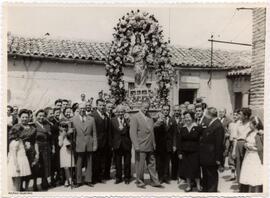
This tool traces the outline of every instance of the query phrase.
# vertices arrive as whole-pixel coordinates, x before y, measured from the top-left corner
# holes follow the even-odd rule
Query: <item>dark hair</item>
[[[10,108],[11,114],[13,111],[13,107],[11,105],[7,105],[7,108]]]
[[[212,117],[214,117],[214,118],[218,116],[217,109],[214,107],[208,107],[207,110],[208,114]]]
[[[67,102],[68,104],[68,100],[67,99],[63,99],[62,102],[63,104],[63,102]]]
[[[163,109],[163,107],[167,107],[165,106],[169,107],[169,111],[170,109],[171,108],[169,104],[164,104],[160,107]]]
[[[194,119],[195,121],[195,113],[192,111],[186,111],[182,114],[185,116],[187,114],[189,114],[193,121]]]
[[[196,98],[195,102],[196,100],[196,103],[202,103],[203,99],[201,98]]]
[[[254,116],[253,115],[250,119],[250,122],[254,125],[257,130],[263,130],[264,127],[263,126],[262,121],[258,118],[260,117]]]
[[[66,107],[63,111],[64,116],[65,114],[67,110],[67,109],[71,109],[72,111],[74,110],[70,107]]]
[[[22,109],[20,110],[18,115],[19,115],[20,118],[22,114],[28,114],[29,117],[30,115],[30,114],[29,110],[25,109]]]
[[[203,107],[201,103],[195,105],[195,110],[198,108],[202,108],[203,111]]]
[[[79,104],[80,103],[74,103],[71,108],[72,108],[73,114],[76,110],[77,108],[78,110]]]
[[[59,110],[60,112],[61,110],[61,109],[57,107],[56,107],[54,108],[53,109],[53,113],[54,113]]]
[[[56,104],[60,102],[61,104],[62,102],[62,100],[61,99],[57,99],[54,104],[56,105]]]
[[[252,114],[252,112],[250,108],[243,107],[245,108],[241,108],[240,111],[241,113],[242,111],[243,115],[249,119],[250,119],[250,117]]]
[[[240,113],[240,109],[236,109],[232,112],[234,113],[238,113],[239,114]]]
[[[46,116],[46,111],[45,113],[44,109],[40,109],[36,112],[35,116],[37,117],[39,113],[44,113]]]
[[[203,110],[207,108],[207,104],[206,103],[202,103],[202,106]]]
[[[46,107],[44,110],[47,117],[49,111],[53,110],[54,109],[50,107]]]
[[[102,99],[98,99],[96,100],[96,104],[97,106],[99,102],[104,102],[102,103],[106,102]]]

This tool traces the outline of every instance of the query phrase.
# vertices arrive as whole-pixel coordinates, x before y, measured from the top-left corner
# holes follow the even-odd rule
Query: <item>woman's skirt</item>
[[[181,171],[181,175],[183,178],[187,178],[191,179],[200,178],[200,168],[199,157],[199,153],[197,152],[183,152],[183,157],[181,166],[182,170]]]

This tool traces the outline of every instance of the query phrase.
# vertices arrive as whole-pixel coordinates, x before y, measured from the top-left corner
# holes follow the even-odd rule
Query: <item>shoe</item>
[[[68,181],[65,181],[64,187],[69,187],[70,185]]]
[[[73,186],[75,188],[78,188],[83,185],[80,183],[78,183]]]
[[[128,184],[130,183],[130,180],[129,179],[125,179],[125,182],[123,183]]]
[[[168,180],[163,180],[163,183],[170,184],[170,181]]]
[[[33,191],[36,191],[34,192],[38,191],[38,189],[37,185],[33,185]]]
[[[118,184],[122,182],[122,180],[120,179],[115,179],[117,180],[113,183]]]
[[[192,190],[192,188],[191,187],[187,187],[185,190],[185,192],[191,192]]]
[[[141,182],[138,181],[137,186],[139,188],[145,188],[145,183]]]
[[[164,186],[159,183],[151,183],[150,185],[153,187],[160,188],[164,188]]]
[[[91,182],[87,182],[86,185],[90,187],[94,187],[93,183]]]

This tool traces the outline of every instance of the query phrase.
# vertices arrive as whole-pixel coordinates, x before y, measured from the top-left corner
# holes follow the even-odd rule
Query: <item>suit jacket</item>
[[[207,128],[202,131],[202,136],[200,140],[200,145],[199,149],[200,155],[200,161],[201,165],[210,166],[216,165],[216,161],[217,161],[221,162],[223,157],[223,146],[224,132],[224,128],[221,123],[219,119],[217,119],[211,123],[210,124]]]
[[[155,135],[156,149],[157,152],[171,152],[173,151],[173,147],[176,146],[176,142],[177,126],[176,120],[170,117],[169,120],[168,124],[164,122],[161,123],[155,127],[154,128]]]
[[[76,152],[94,152],[98,145],[97,140],[96,127],[95,122],[93,117],[87,116],[86,115],[86,119],[83,123],[80,117],[80,115],[77,115],[72,118],[72,126],[74,127],[75,133],[75,140],[76,144],[75,148]]]
[[[124,124],[123,129],[119,129],[120,125],[119,121],[117,117],[113,117],[111,121],[111,127],[112,145],[113,149],[119,149],[121,144],[124,150],[131,150],[132,143],[131,142],[130,135],[129,133],[130,127],[125,119],[124,120]]]
[[[104,119],[101,117],[97,111],[96,109],[94,112],[93,110],[93,116],[95,121],[96,127],[97,136],[98,148],[103,148],[107,146],[111,147],[111,140],[110,125],[110,121],[107,115],[108,114],[104,114]]]
[[[130,134],[131,140],[134,146],[135,150],[138,150],[142,152],[151,152],[155,150],[156,144],[155,146],[154,127],[154,122],[152,118],[148,117],[144,118],[141,112],[139,112],[137,113],[131,117],[130,130]]]

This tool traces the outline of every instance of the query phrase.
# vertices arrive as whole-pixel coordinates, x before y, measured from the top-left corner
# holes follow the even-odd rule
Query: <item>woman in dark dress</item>
[[[33,183],[33,191],[38,191],[37,184],[38,165],[39,153],[38,146],[36,142],[36,129],[34,125],[29,124],[29,118],[30,114],[29,110],[25,109],[21,109],[19,113],[20,124],[16,124],[21,126],[20,136],[23,141],[26,152],[27,157],[30,165],[32,175],[24,178],[25,184],[25,190],[29,190],[28,189],[29,180],[32,178],[34,182]]]
[[[51,173],[51,159],[52,147],[51,132],[50,125],[45,120],[45,111],[43,109],[36,111],[36,120],[35,124],[36,128],[36,140],[38,147],[40,153],[39,160],[41,167],[42,177],[42,181],[41,185],[44,190],[47,190],[49,186],[47,178],[50,177]]]
[[[185,191],[188,192],[192,191],[191,180],[195,180],[198,191],[200,192],[202,189],[200,185],[200,171],[198,146],[201,133],[201,127],[197,126],[195,122],[195,116],[194,112],[189,111],[185,111],[183,115],[184,115],[184,126],[180,128],[180,133],[178,134],[177,141],[177,147],[179,159],[182,160],[182,176],[187,179],[186,180],[188,185]]]

